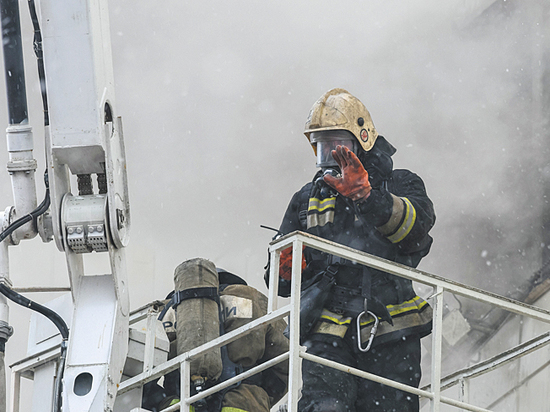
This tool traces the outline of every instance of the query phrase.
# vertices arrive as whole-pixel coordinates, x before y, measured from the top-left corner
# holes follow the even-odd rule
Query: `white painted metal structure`
[[[63,411],[112,411],[128,349],[129,309],[124,248],[127,244],[130,221],[125,155],[121,121],[116,114],[107,0],[41,0],[39,6],[39,20],[42,31],[46,88],[48,100],[49,124],[45,129],[47,166],[50,184],[51,208],[48,218],[41,219],[39,232],[47,234],[44,241],[54,239],[57,246],[66,256],[74,308],[63,377]],[[0,216],[3,229],[17,217],[28,213],[37,205],[33,177],[17,176],[13,183],[16,204]],[[7,128],[10,163],[36,163],[32,157],[32,135],[29,127]],[[111,274],[89,274],[84,271],[83,253],[108,251]],[[27,234],[19,230],[5,240],[0,247],[0,280],[9,286],[8,244],[15,245],[22,238],[29,238],[37,233]],[[86,175],[90,182],[93,175],[98,177],[97,188],[76,193],[76,175]],[[35,386],[44,388],[51,387],[53,376],[48,377],[34,366]],[[41,399],[32,411],[51,411],[50,394]],[[1,296],[2,320],[8,320],[8,310]],[[44,364],[50,375],[53,369]]]
[[[30,355],[10,366],[12,376],[10,389],[12,402],[8,410],[15,412],[23,411],[21,397],[30,395],[22,392],[22,378],[34,380],[33,399],[32,411],[51,411],[49,400],[52,398],[51,383],[55,369],[55,364],[59,361],[60,351],[60,343],[58,334],[43,340],[38,344]],[[135,374],[144,371],[148,371],[166,361],[170,343],[156,332],[163,327],[158,323],[159,306],[153,303],[133,311],[129,318],[129,325],[133,326],[145,320],[147,333],[144,339],[137,339],[133,336],[136,332],[142,334],[135,329],[130,329],[128,358],[126,358],[125,373],[129,373],[138,368],[140,369]],[[141,386],[118,394],[114,402],[113,410],[118,411],[129,410],[126,405],[137,407],[141,404]],[[38,318],[43,328],[44,324],[44,319]],[[34,332],[32,324],[31,329],[31,336]]]
[[[113,408],[116,391],[127,354],[129,308],[124,251],[128,233],[129,217],[125,158],[120,119],[116,115],[110,34],[107,0],[80,0],[67,2],[49,1],[40,2],[40,18],[44,42],[44,58],[49,106],[50,124],[47,151],[51,185],[54,238],[59,249],[66,253],[74,307],[64,379],[63,409],[70,411],[108,411]],[[98,250],[108,250],[112,274],[90,276],[84,273],[82,250],[77,250],[74,245],[85,243],[89,251],[96,249],[97,239],[92,235],[99,232],[104,234],[103,246]],[[69,174],[106,174],[108,189],[106,194],[75,196],[71,194]],[[76,235],[82,236],[77,240],[71,238]]]
[[[301,382],[301,358],[313,361],[368,379],[412,393],[430,400],[430,411],[439,412],[444,404],[464,410],[482,412],[488,409],[468,403],[467,384],[469,379],[482,375],[545,346],[550,343],[550,331],[518,346],[510,349],[497,356],[443,378],[441,377],[442,345],[443,293],[448,292],[481,301],[520,315],[550,324],[550,311],[509,299],[401,265],[301,232],[294,232],[272,243],[270,248],[272,267],[271,265],[268,311],[267,315],[199,347],[155,367],[150,367],[154,345],[146,346],[144,358],[146,366],[142,372],[122,382],[117,393],[117,397],[141,387],[144,383],[158,378],[180,367],[182,383],[182,401],[163,410],[163,412],[180,410],[189,411],[192,403],[232,384],[270,367],[289,358],[289,374],[288,411],[296,412]],[[434,310],[433,319],[431,380],[432,384],[424,388],[415,388],[399,383],[309,354],[298,343],[300,289],[301,257],[303,245],[321,250],[394,275],[402,277],[433,287],[434,293],[430,298]],[[189,362],[194,356],[233,341],[261,326],[288,316],[290,321],[291,339],[289,352],[282,355],[194,396],[190,395]],[[293,248],[293,280],[290,304],[277,308],[277,287],[276,276],[278,272],[280,251],[290,246]],[[459,400],[441,395],[442,390],[459,384],[463,389]],[[22,374],[30,365],[18,369],[17,373]],[[12,412],[20,412],[16,408]]]

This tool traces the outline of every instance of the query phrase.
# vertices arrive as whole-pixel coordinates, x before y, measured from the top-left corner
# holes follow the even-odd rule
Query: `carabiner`
[[[358,348],[361,352],[365,352],[369,351],[378,328],[379,323],[379,319],[373,312],[365,310],[357,316],[357,336]],[[374,320],[374,324],[371,329],[369,339],[366,348],[362,348],[361,333],[361,317],[366,314],[370,315]]]

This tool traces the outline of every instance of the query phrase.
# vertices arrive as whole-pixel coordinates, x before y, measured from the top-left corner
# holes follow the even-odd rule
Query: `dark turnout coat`
[[[324,187],[322,182],[315,184],[320,176],[320,172],[291,198],[279,231],[286,234],[299,230],[399,263],[416,268],[421,260],[429,251],[433,240],[428,233],[435,222],[434,210],[421,178],[410,171],[401,169],[392,170],[391,153],[382,146],[379,167],[374,167],[361,158],[368,172],[373,190],[366,201],[354,202]],[[416,295],[411,281],[358,265],[307,247],[304,251],[307,266],[302,276],[302,284],[330,267],[336,272],[335,283],[319,320],[310,332],[344,337],[357,315],[363,311],[365,298],[374,303],[368,305],[382,320],[373,344],[391,341],[410,334],[427,335],[431,330],[431,309],[425,301]],[[372,319],[362,318],[361,328],[367,339]],[[280,295],[289,294],[288,282],[280,280]]]

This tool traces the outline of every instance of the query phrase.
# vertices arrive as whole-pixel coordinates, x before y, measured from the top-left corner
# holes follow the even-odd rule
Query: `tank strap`
[[[310,194],[311,190],[311,185],[309,185],[302,189],[299,198],[299,206],[298,215],[300,224],[303,228],[307,228],[307,215],[308,211]]]
[[[217,287],[200,287],[198,288],[192,288],[174,292],[171,297],[171,300],[165,305],[163,310],[159,315],[158,320],[162,321],[167,311],[171,308],[176,308],[182,301],[190,299],[203,298],[210,299],[214,301],[219,305],[219,293]]]

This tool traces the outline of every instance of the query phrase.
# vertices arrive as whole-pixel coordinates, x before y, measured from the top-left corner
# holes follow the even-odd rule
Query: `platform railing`
[[[460,371],[443,381],[441,376],[442,348],[443,294],[448,292],[492,305],[523,316],[550,323],[550,312],[546,310],[529,305],[399,264],[301,232],[295,232],[271,242],[270,249],[271,258],[268,303],[268,314],[193,350],[180,355],[165,363],[142,373],[122,383],[119,389],[119,394],[157,378],[180,367],[182,386],[182,401],[161,411],[168,412],[179,410],[190,411],[191,404],[218,391],[287,359],[289,360],[289,381],[287,407],[289,412],[296,412],[301,384],[301,359],[317,362],[336,369],[429,399],[431,412],[438,412],[443,403],[468,411],[485,412],[489,410],[470,404],[464,396],[459,401],[442,395],[441,390],[456,384],[462,384],[469,379],[494,369],[546,345],[549,340],[547,334],[510,350],[488,361]],[[433,292],[429,299],[433,309],[433,320],[431,364],[431,384],[422,389],[413,387],[316,356],[307,353],[299,344],[299,316],[302,250],[304,245],[393,275],[402,277],[432,287]],[[290,332],[290,348],[288,352],[198,394],[191,396],[189,364],[192,358],[209,350],[223,346],[260,327],[288,316]],[[278,283],[279,261],[281,251],[292,246],[293,252],[291,292],[290,303],[278,309]]]
[[[150,366],[154,348],[151,338],[147,340],[144,357],[146,366],[143,372],[121,383],[117,395],[122,394],[179,368],[181,373],[182,391],[180,402],[165,409],[161,412],[181,411],[191,411],[191,404],[248,377],[260,372],[282,361],[289,360],[289,378],[287,406],[289,412],[296,412],[301,384],[301,360],[314,361],[330,367],[429,399],[431,412],[439,412],[443,403],[463,410],[485,412],[489,410],[469,403],[466,395],[457,400],[440,394],[442,390],[457,384],[464,385],[468,380],[506,364],[550,343],[550,331],[486,361],[459,371],[442,379],[442,343],[443,293],[447,292],[486,303],[522,316],[550,323],[550,311],[520,302],[405,266],[301,232],[293,232],[270,243],[270,273],[267,315],[253,321],[216,339],[155,367]],[[416,388],[316,356],[307,353],[299,343],[299,316],[302,250],[304,245],[381,271],[432,287],[434,291],[428,299],[433,309],[433,321],[431,361],[431,383],[423,388]],[[290,348],[288,352],[195,395],[191,395],[190,380],[190,360],[202,353],[221,347],[265,325],[286,317],[289,321],[290,335]],[[281,251],[292,246],[293,253],[290,303],[279,308],[278,287],[279,260]],[[148,318],[148,323],[153,323],[157,312],[147,308],[135,320]],[[155,333],[152,325],[147,333]]]
[[[310,360],[368,379],[429,399],[431,412],[438,412],[443,403],[468,411],[488,411],[483,408],[468,403],[467,395],[457,400],[442,395],[441,390],[458,383],[463,384],[470,379],[495,369],[546,345],[549,340],[547,334],[542,335],[487,361],[463,370],[456,375],[448,378],[442,385],[442,338],[443,308],[443,293],[447,292],[486,303],[499,308],[550,324],[550,311],[504,297],[456,282],[403,265],[399,264],[301,232],[294,232],[273,242],[270,247],[271,264],[268,312],[275,310],[276,307],[280,251],[292,245],[293,250],[290,328],[291,332],[288,410],[293,412],[297,411],[297,403],[301,381],[300,376],[299,358]],[[308,354],[300,348],[298,338],[302,249],[304,245],[381,271],[432,287],[433,292],[429,299],[433,309],[433,321],[431,361],[431,384],[426,388],[420,389],[405,385],[356,369]]]

